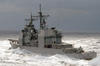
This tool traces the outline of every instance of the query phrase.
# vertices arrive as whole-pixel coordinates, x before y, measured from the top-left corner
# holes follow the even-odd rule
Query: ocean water
[[[90,51],[94,51],[97,52],[97,57],[91,60],[86,60],[80,59],[82,60],[78,59],[72,58],[65,55],[62,55],[58,54],[45,56],[40,54],[34,53],[31,52],[26,50],[27,49],[19,49],[21,48],[13,49],[8,49],[11,47],[8,40],[6,40],[10,38],[17,39],[18,37],[18,35],[19,31],[0,31],[0,66],[100,66],[100,32],[63,32],[63,36],[62,41],[68,43],[73,44],[74,47],[79,47],[81,46],[86,52]]]

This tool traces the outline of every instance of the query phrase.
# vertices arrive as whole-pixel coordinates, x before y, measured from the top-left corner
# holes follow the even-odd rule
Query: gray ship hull
[[[16,44],[11,44],[12,48],[16,49],[14,48],[20,47],[21,49],[25,49],[31,52],[40,54],[45,55],[52,55],[59,54],[68,55],[66,56],[78,59],[83,59],[90,60],[96,57],[97,53],[95,52],[84,52],[80,54],[73,53],[71,54],[65,53],[61,50],[63,49],[59,49],[45,48],[40,48],[36,47],[24,46],[19,46]]]
[[[18,47],[22,48],[20,49],[25,49],[34,53],[37,53],[45,55],[50,54],[50,55],[59,54],[63,54],[68,56],[71,57],[79,59],[83,59],[90,60],[96,57],[97,55],[97,53],[95,52],[84,52],[84,51],[81,47],[79,48],[75,48],[71,45],[73,44],[67,44],[66,42],[66,44],[62,42],[62,36],[63,38],[61,31],[57,29],[55,28],[57,27],[54,27],[48,28],[48,26],[46,22],[45,21],[46,17],[49,17],[49,15],[42,15],[41,8],[41,4],[39,5],[40,7],[40,11],[37,13],[40,15],[36,16],[33,16],[31,13],[31,18],[29,19],[25,19],[26,21],[28,20],[29,22],[29,24],[27,25],[25,25],[24,30],[23,28],[19,34],[19,36],[18,40],[11,39],[7,39],[9,40],[12,47],[14,49]],[[40,29],[38,30],[33,26],[35,25],[31,23],[35,20],[38,20],[33,18],[37,18],[38,16],[40,19],[39,18],[40,22]]]

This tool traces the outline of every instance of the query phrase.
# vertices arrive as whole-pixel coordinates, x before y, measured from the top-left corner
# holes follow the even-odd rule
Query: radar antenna
[[[31,12],[31,18],[30,19],[25,19],[25,21],[30,21],[29,24],[30,25],[32,25],[32,22],[36,20],[39,20],[37,19],[32,18],[33,17]]]
[[[40,29],[41,29],[45,28],[43,26],[43,22],[41,22],[47,18],[45,17],[49,17],[49,15],[42,15],[41,8],[41,3],[39,6],[39,10],[41,10],[37,13],[40,15],[36,16],[32,16],[35,17],[40,17]]]

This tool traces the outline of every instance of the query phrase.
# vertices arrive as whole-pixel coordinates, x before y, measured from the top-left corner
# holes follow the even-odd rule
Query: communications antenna
[[[48,15],[42,15],[41,8],[41,3],[39,6],[39,10],[41,10],[37,13],[40,15],[36,16],[32,16],[35,17],[39,17],[40,19],[40,29],[41,29],[45,28],[43,26],[43,20],[45,20],[47,16],[48,17],[50,16]]]
[[[30,21],[29,24],[30,25],[32,25],[33,20],[34,21],[39,19],[34,19],[32,15],[32,12],[31,14],[31,18],[29,19],[25,19],[25,21]]]

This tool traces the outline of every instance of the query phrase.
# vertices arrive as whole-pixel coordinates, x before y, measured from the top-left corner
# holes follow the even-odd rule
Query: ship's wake
[[[39,54],[33,53],[24,49],[16,48],[18,49],[8,49],[11,47],[9,43],[9,41],[5,40],[4,41],[0,41],[0,65],[3,65],[12,66],[10,65],[15,66],[15,65],[18,66],[16,65],[20,66],[18,65],[24,66],[28,66],[26,65],[31,66],[48,66],[46,65],[51,66],[82,66],[83,64],[83,66],[98,65],[100,64],[99,62],[100,60],[100,56],[99,56],[96,58],[90,61],[77,59],[72,58],[65,55],[61,55],[57,54],[53,55],[46,55],[46,56]]]

